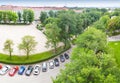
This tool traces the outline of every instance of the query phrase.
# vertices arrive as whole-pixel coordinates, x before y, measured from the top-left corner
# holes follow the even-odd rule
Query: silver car
[[[45,72],[47,71],[47,63],[45,61],[42,65],[42,71]]]
[[[28,67],[25,73],[27,75],[25,76],[30,76],[33,70],[33,67],[32,66],[28,66]]]
[[[0,71],[0,75],[4,75],[5,74],[9,71],[11,67],[8,65],[4,66],[3,67]]]
[[[54,61],[50,61],[49,64],[49,68],[52,69],[54,68]]]
[[[38,75],[40,72],[40,65],[35,65],[34,68],[33,73],[34,75]]]

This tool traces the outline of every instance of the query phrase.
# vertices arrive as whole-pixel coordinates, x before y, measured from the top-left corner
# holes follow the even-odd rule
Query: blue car
[[[19,75],[23,75],[23,74],[25,70],[25,66],[21,66],[18,72]]]

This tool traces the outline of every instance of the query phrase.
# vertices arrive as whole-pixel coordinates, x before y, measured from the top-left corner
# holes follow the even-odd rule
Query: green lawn
[[[66,49],[62,49],[64,48],[62,47],[57,48],[57,52],[58,53],[54,54],[53,50],[52,50],[45,52],[32,55],[31,54],[27,60],[26,56],[21,56],[13,55],[11,60],[9,56],[10,55],[2,54],[0,52],[0,62],[2,63],[13,64],[17,65],[15,64],[19,65],[20,63],[20,65],[27,64],[31,64],[41,62],[49,59],[54,57],[67,50],[71,47],[69,45]]]
[[[120,41],[115,41],[117,42],[109,42],[109,46],[110,46],[113,52],[117,63],[118,63],[118,64],[120,68]]]

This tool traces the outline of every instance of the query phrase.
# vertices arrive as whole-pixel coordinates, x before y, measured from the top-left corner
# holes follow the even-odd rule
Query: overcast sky
[[[54,6],[61,7],[65,6],[72,7],[120,7],[120,0],[0,0],[0,5],[10,5],[25,6]]]

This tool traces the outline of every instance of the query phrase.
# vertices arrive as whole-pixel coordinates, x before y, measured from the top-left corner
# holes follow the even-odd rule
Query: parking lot
[[[7,82],[12,83],[44,83],[42,82],[47,83],[52,83],[52,78],[57,78],[55,77],[59,74],[60,70],[65,68],[65,64],[70,62],[70,59],[66,59],[65,62],[60,62],[60,66],[56,67],[53,68],[55,69],[49,69],[49,66],[46,72],[42,72],[42,70],[40,70],[40,74],[38,75],[33,75],[33,72],[30,76],[26,76],[25,73],[25,71],[23,75],[18,75],[18,73],[14,74],[16,75],[11,77],[10,75],[9,77],[9,74],[8,73],[2,76],[1,74],[0,77],[0,82],[3,83],[9,83]],[[70,52],[69,57],[71,53],[71,48],[69,51],[69,54]],[[38,65],[41,65],[43,63],[38,63]],[[47,63],[48,66],[48,62],[52,60],[46,61]],[[57,57],[60,61],[59,57],[60,56]],[[33,66],[36,65],[35,63]],[[27,64],[26,67],[28,66]]]

